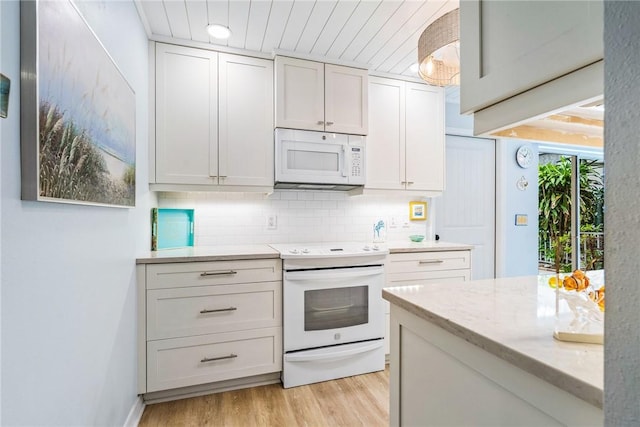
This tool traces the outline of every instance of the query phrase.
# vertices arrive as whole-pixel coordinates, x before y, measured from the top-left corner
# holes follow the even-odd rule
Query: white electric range
[[[273,244],[269,246],[280,252],[283,263],[283,310],[284,348],[282,381],[285,388],[359,374],[383,370],[385,362],[383,342],[384,330],[384,306],[381,294],[385,279],[384,266],[388,249],[383,246],[348,242],[315,244]]]

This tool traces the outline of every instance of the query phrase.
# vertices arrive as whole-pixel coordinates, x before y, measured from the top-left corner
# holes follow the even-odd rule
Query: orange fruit
[[[548,283],[551,288],[557,288],[558,284],[558,278],[557,276],[553,276],[549,278]]]

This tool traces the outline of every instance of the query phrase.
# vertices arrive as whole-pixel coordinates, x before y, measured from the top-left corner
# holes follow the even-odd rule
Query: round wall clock
[[[516,160],[518,165],[523,168],[527,168],[531,166],[533,162],[534,155],[532,149],[527,145],[523,145],[518,148],[516,155]]]

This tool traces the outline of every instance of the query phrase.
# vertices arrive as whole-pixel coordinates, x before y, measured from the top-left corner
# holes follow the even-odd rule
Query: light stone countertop
[[[405,241],[391,241],[383,244],[388,247],[390,253],[400,253],[423,252],[446,251],[467,250],[474,249],[473,245],[438,241],[425,241],[417,243],[408,239]]]
[[[279,258],[279,253],[267,244],[257,245],[204,246],[198,246],[154,251],[150,251],[148,256],[136,258],[136,264],[149,264],[183,262],[235,260],[252,259]],[[435,251],[468,250],[474,246],[463,244],[431,241],[416,243],[408,241],[394,241],[381,245],[389,247],[390,253],[428,252]]]
[[[261,259],[280,258],[279,252],[264,244],[259,245],[210,246],[199,246],[171,249],[165,249],[157,251],[150,251],[148,257],[141,257],[136,260],[136,264],[152,264],[182,262],[197,262],[253,259]]]
[[[383,298],[417,316],[554,385],[578,397],[599,408],[603,407],[603,346],[598,344],[585,344],[556,341],[553,337],[555,322],[555,291],[546,284],[548,276],[531,276],[452,283],[406,286],[383,289]],[[602,273],[591,276],[593,284],[601,284]]]

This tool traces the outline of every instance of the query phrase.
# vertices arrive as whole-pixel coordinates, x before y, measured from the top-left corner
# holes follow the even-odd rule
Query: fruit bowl
[[[412,242],[419,242],[423,241],[423,240],[425,236],[423,235],[411,235],[409,237]]]

